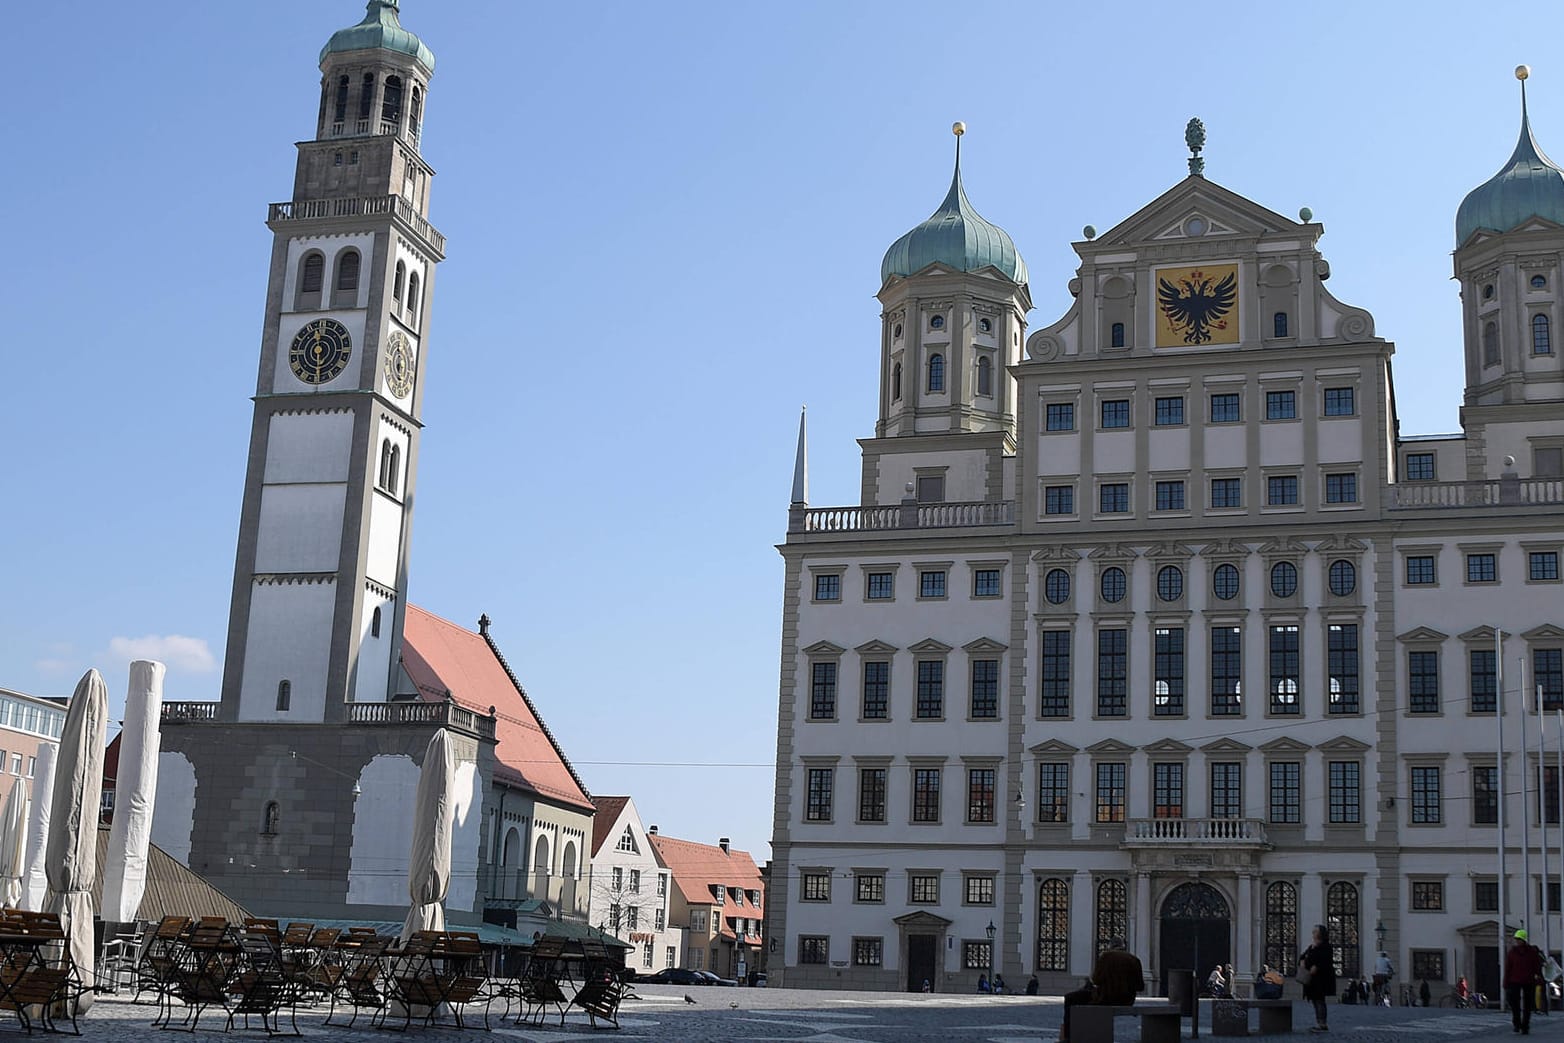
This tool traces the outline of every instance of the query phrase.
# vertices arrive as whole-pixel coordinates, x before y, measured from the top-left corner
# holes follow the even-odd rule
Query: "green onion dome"
[[[320,53],[320,60],[323,65],[329,54],[379,49],[406,54],[415,57],[432,75],[435,65],[435,58],[432,51],[415,35],[400,25],[398,14],[398,0],[369,0],[365,17],[357,24],[335,32]]]
[[[928,219],[908,232],[891,245],[882,262],[882,283],[893,276],[909,276],[933,263],[940,263],[962,271],[975,271],[992,266],[1019,286],[1028,282],[1027,269],[1011,238],[1004,230],[982,218],[971,205],[962,186],[958,155],[957,163],[949,192],[940,206]]]
[[[1470,192],[1461,203],[1456,216],[1456,246],[1462,245],[1480,228],[1503,234],[1533,217],[1539,217],[1564,226],[1564,171],[1544,154],[1538,146],[1530,128],[1523,96],[1522,121],[1518,143],[1506,166],[1488,181]]]

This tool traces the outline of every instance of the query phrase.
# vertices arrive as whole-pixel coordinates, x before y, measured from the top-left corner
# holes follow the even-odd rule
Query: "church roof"
[[[893,276],[909,276],[936,262],[961,271],[973,271],[993,267],[1019,286],[1028,283],[1027,269],[1009,234],[980,216],[967,198],[962,182],[958,152],[955,170],[949,191],[938,209],[927,219],[894,242],[885,255],[882,264],[882,283]]]
[[[435,57],[431,49],[414,34],[400,26],[398,11],[398,0],[369,0],[365,16],[361,22],[335,32],[320,52],[320,62],[324,63],[329,54],[364,50],[383,49],[414,56],[432,75],[435,65]]]
[[[1470,192],[1461,203],[1456,216],[1456,246],[1462,245],[1478,230],[1485,229],[1500,233],[1508,232],[1532,217],[1540,217],[1558,224],[1564,224],[1564,171],[1543,153],[1533,136],[1523,94],[1521,128],[1518,142],[1506,166],[1489,180]]]
[[[433,701],[444,699],[448,693],[459,704],[486,717],[493,706],[496,716],[496,779],[534,791],[539,797],[591,813],[593,801],[535,707],[486,631],[478,634],[409,603],[403,629],[403,666],[423,699]]]

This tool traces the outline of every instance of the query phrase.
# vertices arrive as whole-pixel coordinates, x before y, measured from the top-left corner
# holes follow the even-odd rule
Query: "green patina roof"
[[[1544,154],[1538,146],[1532,133],[1523,95],[1521,132],[1515,150],[1504,168],[1491,179],[1468,194],[1459,207],[1456,219],[1456,245],[1460,246],[1478,229],[1507,232],[1534,216],[1564,225],[1564,171]]]
[[[320,53],[320,60],[323,64],[329,54],[363,50],[382,49],[410,55],[418,59],[432,75],[436,62],[433,53],[416,35],[401,27],[398,15],[398,0],[369,0],[365,17],[359,24],[335,32]]]
[[[970,204],[962,185],[958,154],[957,164],[950,189],[944,201],[931,217],[898,239],[888,250],[882,263],[882,283],[893,275],[908,276],[936,262],[964,271],[973,271],[992,266],[1016,284],[1027,284],[1027,269],[1011,238],[1004,230],[982,218]]]

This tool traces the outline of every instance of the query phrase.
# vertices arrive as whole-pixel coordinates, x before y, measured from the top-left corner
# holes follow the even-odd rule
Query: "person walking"
[[[1326,925],[1316,924],[1312,930],[1311,945],[1299,956],[1299,978],[1303,991],[1303,997],[1313,1005],[1317,1023],[1310,1031],[1320,1033],[1328,1032],[1326,998],[1335,995],[1337,990],[1334,966],[1334,955]]]
[[[1389,985],[1394,973],[1393,967],[1386,951],[1381,950],[1376,954],[1373,975],[1373,993],[1376,1004],[1384,1003]]]
[[[1539,950],[1529,943],[1527,931],[1523,928],[1515,931],[1513,944],[1506,955],[1504,967],[1504,983],[1507,1003],[1510,1009],[1514,1031],[1524,1035],[1529,1034],[1531,1017],[1535,1006],[1535,986],[1542,982],[1542,958]]]

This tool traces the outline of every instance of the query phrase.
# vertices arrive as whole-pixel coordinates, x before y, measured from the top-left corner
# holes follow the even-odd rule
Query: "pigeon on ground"
[[[684,999],[686,1003],[691,1004],[695,1004],[698,1002],[688,994],[685,994]]]

